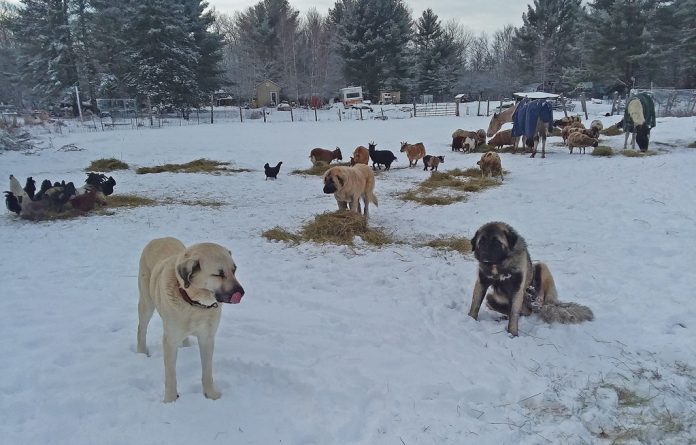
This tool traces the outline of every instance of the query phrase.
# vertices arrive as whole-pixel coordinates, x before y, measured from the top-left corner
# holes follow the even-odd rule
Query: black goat
[[[385,165],[385,170],[389,170],[392,162],[396,161],[397,159],[392,151],[386,150],[376,150],[376,144],[372,143],[368,144],[369,148],[368,151],[370,158],[372,161],[372,167],[374,171],[376,165],[381,171],[381,165]]]

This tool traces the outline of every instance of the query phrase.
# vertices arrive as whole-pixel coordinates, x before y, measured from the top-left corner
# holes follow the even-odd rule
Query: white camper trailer
[[[348,87],[340,89],[340,98],[345,108],[349,108],[354,105],[363,103],[363,96],[362,87]]]

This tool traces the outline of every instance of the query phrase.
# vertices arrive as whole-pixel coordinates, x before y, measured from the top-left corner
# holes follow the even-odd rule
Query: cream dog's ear
[[[176,269],[178,274],[184,283],[184,287],[187,288],[190,286],[191,280],[193,276],[196,272],[200,271],[200,264],[199,259],[185,258],[177,265]]]

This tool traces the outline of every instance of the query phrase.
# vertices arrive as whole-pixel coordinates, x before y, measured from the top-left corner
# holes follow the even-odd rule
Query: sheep
[[[555,127],[564,128],[574,123],[581,123],[581,117],[578,115],[574,116],[567,116],[563,118],[554,121],[554,125]]]
[[[516,148],[517,138],[512,138],[512,130],[504,130],[497,133],[488,141],[488,145],[499,149],[506,145],[509,146],[513,146],[513,148]]]
[[[401,142],[401,148],[399,152],[406,153],[409,160],[409,167],[417,165],[417,161],[423,157],[426,153],[424,145],[420,142],[415,144],[409,144],[406,142]]]
[[[391,151],[387,150],[376,150],[376,144],[370,142],[368,152],[369,152],[369,156],[372,161],[372,166],[373,170],[376,170],[375,165],[381,170],[381,165],[385,165],[385,170],[389,170],[392,162],[396,161],[397,159]]]
[[[351,160],[351,166],[358,164],[363,164],[368,165],[369,161],[369,153],[368,149],[363,146],[358,146],[354,151]]]
[[[476,163],[481,167],[482,177],[499,175],[502,181],[504,180],[503,175],[501,160],[499,156],[496,152],[490,151],[483,154],[480,160]]]
[[[440,163],[444,163],[444,156],[435,156],[427,155],[423,157],[424,171],[426,171],[430,166],[431,171],[437,171]]]
[[[562,130],[562,137],[563,141],[567,146],[567,140],[570,134],[576,132],[582,132],[584,129],[584,125],[583,127],[579,127],[571,124],[572,125],[565,126]]]
[[[343,160],[340,148],[336,146],[336,149],[332,151],[320,148],[314,148],[310,153],[310,159],[313,165],[316,165],[322,163],[326,164],[330,164],[334,159]]]
[[[571,155],[575,147],[579,148],[578,149],[578,153],[580,152],[580,148],[582,148],[584,154],[585,152],[585,148],[588,146],[598,147],[598,140],[585,133],[581,131],[577,131],[571,133],[568,137],[567,142]]]

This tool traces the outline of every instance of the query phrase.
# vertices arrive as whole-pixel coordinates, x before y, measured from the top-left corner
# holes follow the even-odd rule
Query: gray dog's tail
[[[558,302],[544,304],[540,307],[538,312],[541,319],[548,323],[574,324],[586,321],[592,321],[594,317],[592,310],[589,307],[575,303],[570,303]]]

